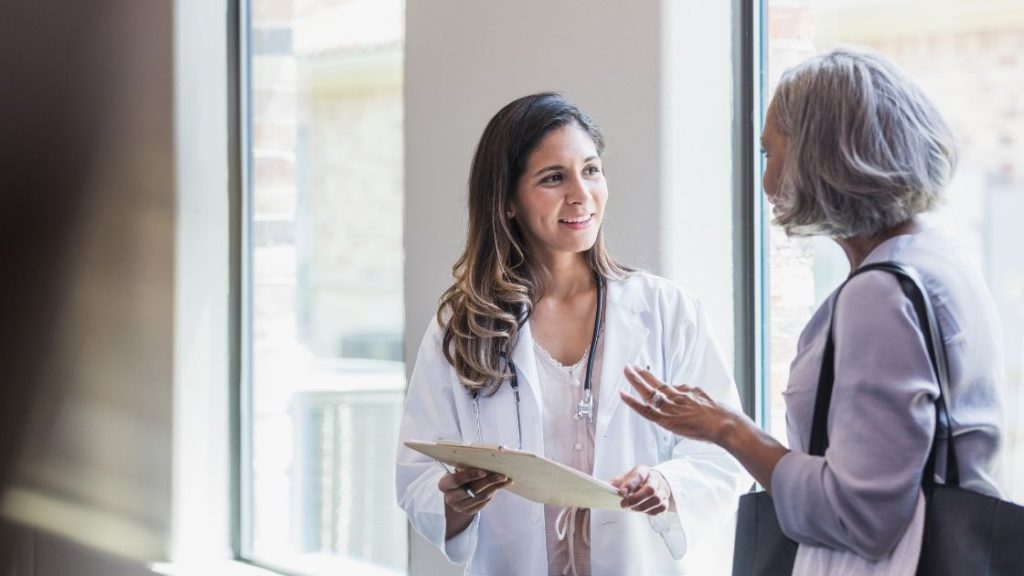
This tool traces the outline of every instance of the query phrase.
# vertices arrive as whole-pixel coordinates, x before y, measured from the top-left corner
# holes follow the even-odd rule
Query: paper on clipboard
[[[607,483],[562,464],[544,458],[533,453],[501,447],[440,441],[435,442],[406,441],[406,446],[430,457],[460,468],[477,468],[502,474],[514,480],[507,490],[535,502],[582,508],[622,511],[620,505],[621,497],[616,489]]]

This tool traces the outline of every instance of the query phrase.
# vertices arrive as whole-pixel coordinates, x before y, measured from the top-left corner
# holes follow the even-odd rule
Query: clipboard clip
[[[435,462],[448,474],[453,474],[458,470],[450,468],[447,464],[440,460],[435,459]],[[467,495],[471,498],[477,498],[475,493],[468,485],[464,485],[463,489]]]

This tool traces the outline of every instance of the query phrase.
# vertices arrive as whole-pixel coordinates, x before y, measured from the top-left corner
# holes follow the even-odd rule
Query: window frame
[[[733,135],[734,219],[739,225],[734,228],[734,286],[735,359],[734,374],[744,411],[762,427],[767,426],[766,384],[770,354],[766,330],[769,325],[767,294],[767,220],[760,176],[763,170],[763,157],[760,153],[759,137],[763,124],[766,101],[765,89],[766,15],[764,0],[733,0],[734,92]]]

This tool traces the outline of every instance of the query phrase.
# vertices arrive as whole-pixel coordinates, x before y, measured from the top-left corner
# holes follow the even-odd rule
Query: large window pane
[[[808,56],[842,45],[859,45],[877,50],[906,70],[930,96],[956,132],[962,148],[960,166],[948,192],[948,204],[931,218],[956,236],[985,275],[1001,315],[1007,361],[1007,426],[1004,478],[1012,498],[1024,501],[1024,421],[1018,415],[1024,412],[1024,262],[1018,253],[1024,241],[1024,163],[1024,56],[1024,3],[1004,0],[948,0],[941,2],[918,0],[768,0],[768,94],[783,70]],[[813,310],[841,281],[849,269],[844,256],[831,240],[789,240],[774,226],[770,236],[770,324],[769,427],[777,438],[786,438],[782,395],[799,332]]]
[[[242,463],[248,483],[243,548],[252,559],[300,573],[393,574],[406,572],[406,521],[394,501],[393,459],[404,393],[402,239],[403,206],[402,65],[404,22],[402,0],[251,0],[248,23],[251,112],[249,218],[250,374],[248,430],[252,461]]]

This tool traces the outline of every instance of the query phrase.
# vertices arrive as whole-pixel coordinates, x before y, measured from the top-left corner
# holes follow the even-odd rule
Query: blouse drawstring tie
[[[571,572],[573,576],[578,576],[576,568],[575,557],[575,548],[574,543],[577,520],[577,513],[581,513],[582,522],[585,526],[589,524],[590,508],[584,508],[582,509],[572,506],[562,508],[555,520],[556,534],[559,541],[568,539],[568,561],[562,572],[562,576],[566,576]],[[590,546],[589,530],[583,530],[582,538],[585,545],[589,548]]]

